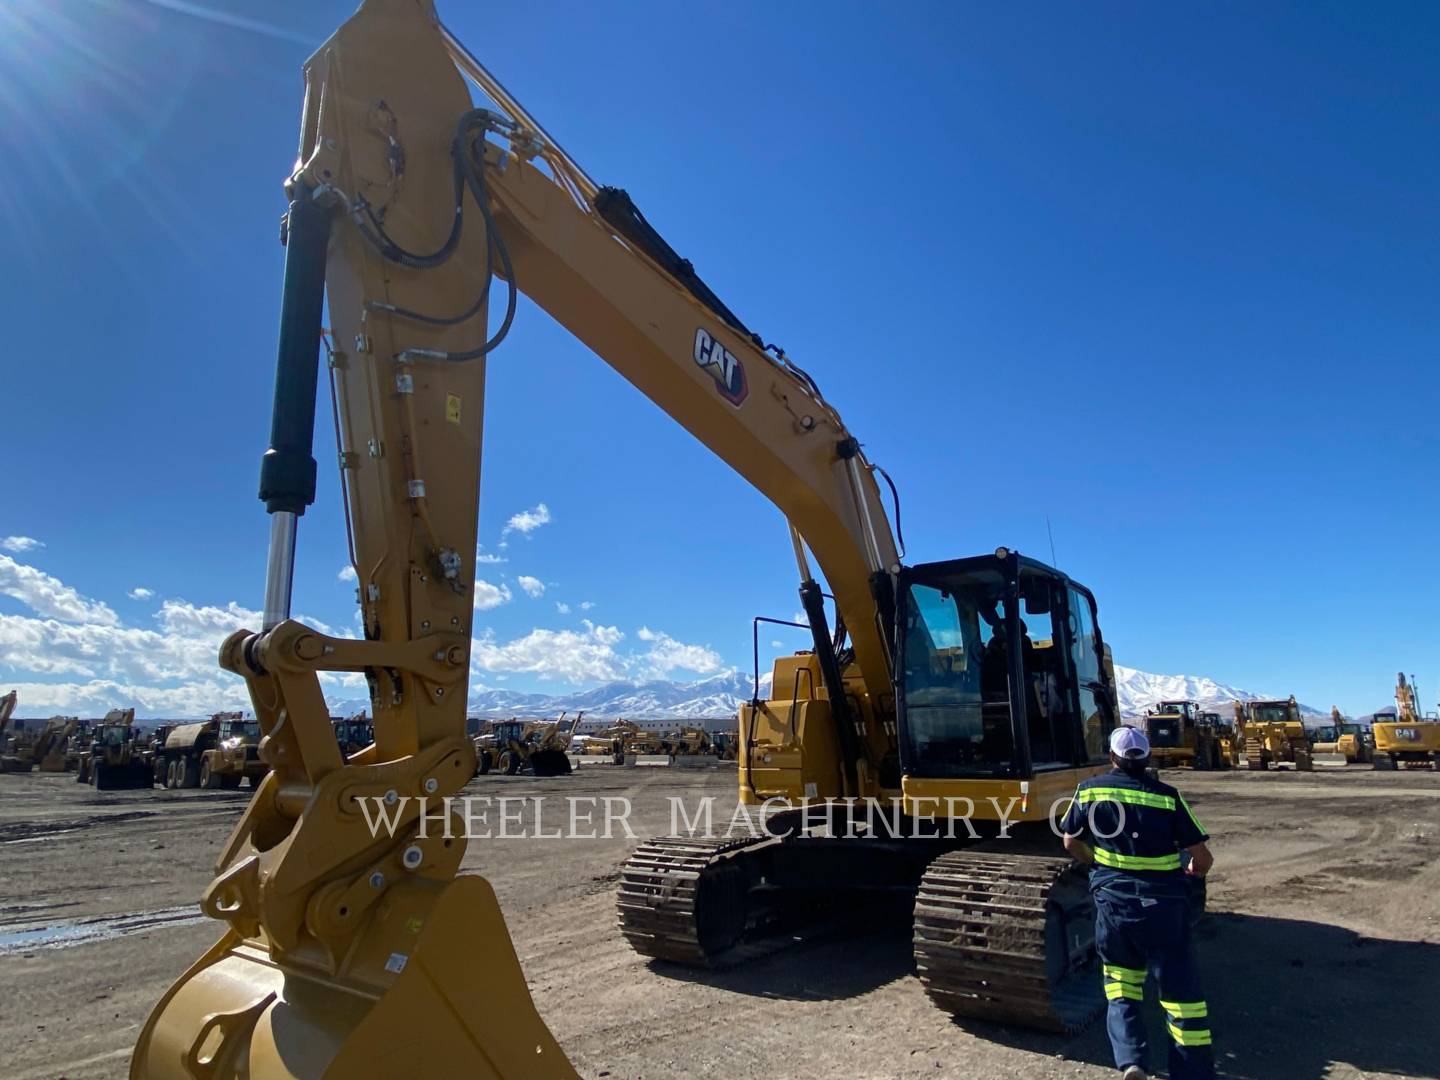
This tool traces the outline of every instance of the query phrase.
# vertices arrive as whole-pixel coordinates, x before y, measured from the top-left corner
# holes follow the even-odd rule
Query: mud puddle
[[[44,949],[68,948],[77,945],[144,932],[156,928],[182,926],[203,921],[206,917],[201,914],[195,904],[120,915],[49,921],[41,923],[34,920],[16,921],[0,921],[0,955]]]

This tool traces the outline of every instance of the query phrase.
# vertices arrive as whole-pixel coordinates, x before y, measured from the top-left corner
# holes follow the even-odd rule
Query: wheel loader
[[[1310,745],[1295,697],[1291,695],[1287,700],[1256,700],[1235,702],[1236,737],[1247,769],[1258,772],[1287,764],[1297,771],[1311,771],[1313,767]]]
[[[1202,712],[1199,703],[1187,700],[1160,701],[1146,711],[1142,719],[1142,727],[1150,742],[1152,762],[1155,768],[1187,767],[1199,770],[1227,769],[1231,766],[1230,751],[1221,733],[1208,718],[1217,714]]]
[[[507,338],[522,292],[778,507],[784,518],[812,650],[775,660],[770,691],[740,708],[738,792],[760,835],[656,837],[625,862],[616,901],[621,933],[641,954],[699,968],[734,963],[828,927],[872,897],[906,901],[919,981],[937,1007],[964,1020],[1069,1032],[1103,1011],[1086,874],[1064,854],[1049,825],[1082,780],[1103,772],[1119,703],[1093,594],[1067,574],[1008,548],[938,562],[908,563],[883,492],[899,492],[796,357],[744,323],[620,188],[598,185],[439,20],[430,0],[367,0],[306,63],[299,157],[289,177],[274,402],[259,491],[271,524],[260,628],[236,630],[220,647],[220,666],[246,680],[270,769],[220,854],[200,906],[222,935],[162,997],[141,1029],[131,1063],[132,1077],[574,1077],[576,1073],[535,1009],[494,892],[482,876],[457,874],[467,847],[463,814],[446,804],[476,773],[476,746],[466,734],[486,362]],[[362,633],[337,637],[291,617],[298,523],[316,492],[314,428],[323,346],[325,387],[337,411],[340,472]],[[359,672],[369,687],[376,743],[346,760],[329,724],[321,676]],[[937,401],[937,389],[907,383],[903,351],[878,367],[902,417]],[[934,477],[964,466],[943,445]],[[388,807],[385,829],[358,809]]]
[[[569,775],[573,770],[568,754],[570,742],[578,730],[584,711],[571,720],[566,722],[564,712],[557,720],[540,722],[514,720],[495,722],[474,742],[480,759],[477,771],[482,774],[494,770],[510,776],[525,771],[539,777]]]
[[[1425,717],[1420,714],[1419,699],[1413,675],[1408,678],[1402,671],[1397,676],[1395,692],[1396,712],[1394,721],[1380,721],[1378,716],[1372,726],[1374,740],[1373,765],[1375,769],[1393,771],[1403,766],[1407,768],[1440,768],[1440,720],[1433,715]]]
[[[152,788],[154,783],[153,764],[147,753],[147,744],[134,725],[135,709],[111,710],[94,730],[87,748],[79,758],[76,775],[77,782],[89,784],[97,790]]]
[[[176,726],[168,735],[159,753],[163,763],[164,786],[173,789],[203,788],[210,789],[235,789],[246,779],[255,788],[269,771],[269,765],[259,757],[260,726],[257,720],[246,720],[242,711],[215,713],[210,720]],[[333,728],[329,736],[334,741]]]

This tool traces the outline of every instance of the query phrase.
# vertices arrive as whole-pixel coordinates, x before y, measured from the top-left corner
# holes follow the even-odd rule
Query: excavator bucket
[[[228,932],[161,1000],[141,1034],[132,1061],[132,1078],[288,1077],[392,1077],[396,1076],[571,1077],[576,1075],[534,1007],[493,891],[485,879],[467,875],[442,886],[420,880],[395,886],[387,894],[351,963],[374,974],[396,976],[387,988],[352,978],[341,980],[275,963],[261,944]]]

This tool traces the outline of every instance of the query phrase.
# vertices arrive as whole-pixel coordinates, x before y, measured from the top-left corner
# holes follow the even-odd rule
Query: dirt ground
[[[1333,1078],[1440,1075],[1440,1043],[1432,1019],[1440,969],[1440,774],[1351,768],[1303,774],[1169,773],[1212,834],[1218,861],[1209,892],[1213,913],[1198,933],[1221,1074],[1232,1077]],[[703,974],[652,964],[635,955],[615,928],[614,895],[619,865],[636,844],[617,825],[611,840],[473,839],[463,869],[488,876],[498,893],[538,1007],[580,1072],[587,1077],[1000,1077],[1113,1077],[1103,1024],[1067,1039],[954,1023],[929,1003],[916,980],[904,927],[880,927],[858,940],[813,942],[738,970]],[[218,934],[194,909],[220,845],[246,802],[246,792],[94,792],[67,775],[0,775],[0,1073],[11,1079],[122,1077],[139,1027],[159,994]],[[630,824],[640,839],[670,831],[669,797],[717,796],[717,819],[734,807],[734,770],[590,767],[569,778],[478,777],[466,793],[493,797],[578,794],[631,799]]]

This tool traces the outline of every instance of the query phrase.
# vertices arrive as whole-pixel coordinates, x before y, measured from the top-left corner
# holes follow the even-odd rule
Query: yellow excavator
[[[18,691],[12,690],[0,698],[0,750],[4,749],[6,734],[10,720],[18,706]]]
[[[77,717],[57,716],[48,719],[32,741],[13,747],[10,752],[0,757],[0,772],[60,772],[65,771],[69,739],[81,723]]]
[[[1402,672],[1397,674],[1395,694],[1396,712],[1394,721],[1383,721],[1377,716],[1372,726],[1374,740],[1373,767],[1378,770],[1396,770],[1402,765],[1408,768],[1440,767],[1440,720],[1433,715],[1426,717],[1421,715],[1418,695],[1413,676],[1408,677]]]
[[[508,332],[521,291],[778,506],[787,520],[814,651],[775,661],[772,695],[740,710],[739,796],[751,808],[788,806],[765,820],[772,834],[733,840],[660,838],[626,864],[619,900],[623,932],[643,953],[703,965],[725,962],[788,916],[808,924],[817,897],[840,909],[851,891],[915,895],[916,963],[931,998],[954,1014],[1048,1029],[1070,1029],[1099,1012],[1088,888],[1048,828],[1080,780],[1102,771],[1117,711],[1114,681],[1090,592],[1055,569],[1003,547],[982,556],[907,566],[886,512],[876,467],[807,372],[741,321],[662,238],[625,192],[595,183],[439,21],[430,0],[369,0],[308,60],[299,159],[287,185],[284,279],[270,447],[262,459],[260,493],[272,520],[262,625],[223,642],[219,663],[247,681],[269,771],[220,854],[200,906],[223,933],[153,1007],[132,1055],[132,1077],[575,1076],[534,1007],[492,888],[481,876],[456,874],[466,848],[463,814],[444,805],[477,771],[466,720],[486,359]],[[315,496],[314,417],[322,342],[363,628],[359,638],[330,636],[290,617],[297,522]],[[376,742],[347,760],[337,747],[319,676],[356,671],[367,680]],[[801,800],[838,814],[820,828],[802,828]],[[960,819],[1010,839],[972,843]],[[875,825],[855,813],[868,798],[884,809]],[[488,335],[487,308],[498,293],[504,314]],[[489,100],[476,108],[466,78]]]

